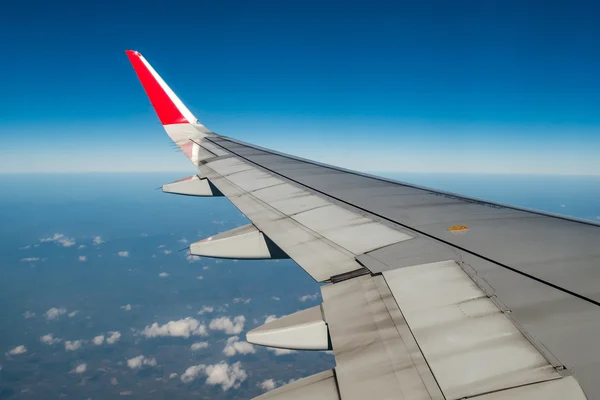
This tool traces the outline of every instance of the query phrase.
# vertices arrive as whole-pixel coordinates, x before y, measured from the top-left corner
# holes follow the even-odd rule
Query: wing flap
[[[397,303],[406,319],[446,398],[452,400],[558,378],[562,377],[554,368],[458,265],[454,260],[419,265],[387,271],[383,274]]]
[[[534,384],[482,395],[471,398],[474,400],[511,400],[515,399],[538,400],[562,400],[566,399],[573,400],[585,400],[586,397],[578,383],[571,375],[562,379],[555,380]]]
[[[431,373],[408,331],[404,330],[402,336],[384,301],[384,296],[379,292],[376,281],[382,277],[361,276],[350,280],[322,287],[323,309],[330,332],[333,350],[336,358],[336,374],[342,400],[383,399],[402,399],[419,400],[444,398]]]
[[[263,400],[267,399],[278,400],[303,400],[307,399],[322,400],[341,400],[337,388],[334,372],[329,370],[298,380],[254,398],[254,400]]]

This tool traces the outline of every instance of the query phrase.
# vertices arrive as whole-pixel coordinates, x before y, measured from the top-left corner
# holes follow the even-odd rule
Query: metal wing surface
[[[138,52],[126,52],[168,135],[199,170],[198,174],[163,186],[165,192],[196,196],[226,196],[252,223],[190,245],[190,253],[204,256],[244,259],[290,258],[322,285],[323,304],[268,323],[247,333],[248,342],[296,350],[333,350],[337,367],[279,388],[258,397],[266,399],[476,399],[480,400],[519,399],[600,399],[600,289],[600,226],[593,223],[489,202],[368,175],[291,156],[216,134],[200,123]]]

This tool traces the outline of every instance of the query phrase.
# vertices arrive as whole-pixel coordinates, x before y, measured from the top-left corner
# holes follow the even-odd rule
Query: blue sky
[[[0,106],[0,172],[103,171],[181,171],[191,169],[186,158],[172,150],[123,52],[128,47],[141,51],[201,121],[214,131],[278,150],[350,168],[368,171],[600,174],[600,112],[600,63],[598,22],[600,7],[592,2],[440,1],[385,3],[252,2],[110,2],[32,2],[12,5],[0,15],[0,43],[2,49]]]

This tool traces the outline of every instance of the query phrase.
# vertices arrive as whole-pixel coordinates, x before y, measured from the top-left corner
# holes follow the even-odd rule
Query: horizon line
[[[550,173],[528,172],[488,172],[466,171],[421,171],[401,170],[379,171],[364,171],[352,170],[355,172],[373,175],[390,174],[417,174],[470,175],[500,175],[523,176],[549,176],[580,177],[600,177],[600,173],[592,173],[588,174],[576,173]],[[146,174],[169,173],[179,173],[196,175],[198,172],[182,170],[160,170],[142,171],[136,170],[106,171],[0,171],[0,175],[36,175],[40,174],[49,175],[74,175],[97,174]]]

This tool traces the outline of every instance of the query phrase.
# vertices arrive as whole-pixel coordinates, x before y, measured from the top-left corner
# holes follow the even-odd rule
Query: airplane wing
[[[126,52],[168,135],[199,170],[198,174],[163,186],[164,192],[196,196],[226,196],[252,223],[190,245],[192,255],[241,259],[291,258],[318,282],[322,282],[322,304],[268,323],[247,333],[247,342],[274,347],[301,350],[333,350],[337,367],[292,383],[257,397],[263,399],[466,399],[489,400],[518,399],[600,399],[600,225],[435,190],[331,166],[273,151],[214,133],[197,120],[138,51]]]

